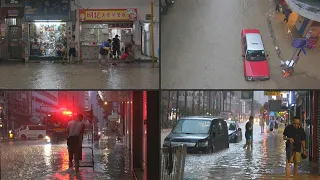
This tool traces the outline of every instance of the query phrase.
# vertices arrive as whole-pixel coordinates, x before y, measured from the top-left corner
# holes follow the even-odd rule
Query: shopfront
[[[25,22],[23,28],[23,38],[25,45],[24,56],[27,61],[38,60],[61,60],[64,56],[66,54],[68,38],[72,35],[68,30],[70,30],[68,21],[70,20],[70,7],[69,0],[51,0],[45,1],[29,0],[25,0]]]
[[[137,25],[137,9],[79,9],[79,15],[78,28],[79,32],[77,32],[77,38],[79,42],[80,47],[80,51],[78,53],[81,61],[86,60],[97,60],[99,55],[99,49],[102,44],[102,42],[108,39],[113,39],[117,34],[121,42],[121,49],[124,45],[133,41],[133,34],[136,29]]]
[[[0,36],[2,40],[0,40],[2,45],[0,45],[8,48],[1,48],[1,53],[3,52],[7,56],[2,58],[7,59],[22,59],[22,32],[21,21],[24,15],[24,9],[21,7],[2,7],[0,11],[1,13],[1,33],[0,31],[1,36]]]

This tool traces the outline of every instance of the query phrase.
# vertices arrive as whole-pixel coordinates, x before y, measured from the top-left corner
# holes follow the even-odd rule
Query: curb
[[[47,60],[30,60],[27,62],[21,62],[24,63],[45,63],[58,64],[62,64],[66,61],[60,60],[49,60],[51,61]],[[131,63],[152,63],[152,59],[149,59],[145,60],[136,60],[133,62]],[[79,64],[94,63],[98,63],[98,60],[88,61],[84,60],[86,61],[76,62],[75,63],[75,64]],[[126,63],[122,60],[115,60],[111,61],[111,62],[119,64],[132,64],[130,63]],[[159,63],[158,60],[154,60],[155,64],[158,64]]]

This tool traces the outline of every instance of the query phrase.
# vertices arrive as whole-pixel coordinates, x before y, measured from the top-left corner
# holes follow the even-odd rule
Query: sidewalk
[[[276,40],[280,51],[280,57],[284,59],[281,60],[290,60],[295,50],[291,45],[294,39],[301,38],[295,26],[296,19],[298,18],[298,15],[294,12],[290,15],[288,24],[283,23],[284,15],[283,13],[275,12],[271,14],[271,22]],[[295,69],[296,74],[304,74],[310,77],[320,79],[320,72],[318,68],[320,65],[320,47],[318,44],[318,48],[312,49],[306,49],[307,53],[306,57],[303,53],[301,53],[299,62],[296,64]]]

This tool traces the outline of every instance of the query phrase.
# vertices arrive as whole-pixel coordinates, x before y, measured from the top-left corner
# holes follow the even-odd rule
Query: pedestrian
[[[71,63],[69,62],[74,63],[74,59],[76,56],[76,49],[77,43],[75,39],[75,35],[74,34],[69,42],[69,54],[68,61],[66,62]]]
[[[265,123],[263,118],[260,119],[261,133],[265,133],[264,132]]]
[[[252,143],[253,127],[253,120],[254,120],[253,116],[250,116],[249,119],[250,120],[246,123],[245,128],[246,131],[245,132],[246,143],[243,147],[243,148],[247,148],[247,147],[251,146],[251,149],[253,145]]]
[[[73,167],[73,161],[74,159],[75,170],[78,171],[79,169],[79,160],[80,160],[82,155],[80,154],[82,151],[81,146],[82,148],[83,133],[84,135],[85,126],[82,122],[83,120],[83,116],[82,114],[78,114],[76,120],[73,120],[68,123],[67,132],[68,136],[67,141],[68,150],[69,160],[69,169],[72,169]]]
[[[269,123],[269,132],[273,132],[274,128],[274,120],[272,118]]]
[[[303,128],[301,128],[300,123],[300,118],[296,116],[293,119],[292,124],[289,125],[285,127],[285,129],[283,133],[283,139],[286,140],[286,176],[289,177],[290,175],[290,164],[293,163],[294,165],[294,171],[293,169],[294,176],[297,175],[297,170],[301,155],[301,147],[303,151],[302,155],[306,157],[307,156],[306,147],[306,134]]]
[[[278,12],[280,12],[280,4],[278,2],[276,5],[276,9],[274,9]]]
[[[120,40],[118,35],[116,35],[114,39],[113,37],[113,44],[112,42],[113,48],[112,46],[113,58],[115,59],[119,59],[119,58],[121,54],[120,49],[121,49],[120,46]]]
[[[109,63],[109,59],[108,55],[110,51],[111,47],[111,41],[109,38],[108,40],[103,42],[99,50],[99,66],[102,66],[102,61],[103,59],[108,66]]]
[[[274,127],[276,134],[278,132],[279,124],[278,118],[276,118],[276,120],[274,122]]]

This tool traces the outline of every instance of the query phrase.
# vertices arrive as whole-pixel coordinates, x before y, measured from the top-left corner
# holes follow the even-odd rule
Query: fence
[[[185,145],[179,145],[181,146],[174,147],[170,147],[162,148],[161,151],[161,180],[182,180],[183,178],[184,172],[185,160],[187,152],[187,146]]]

